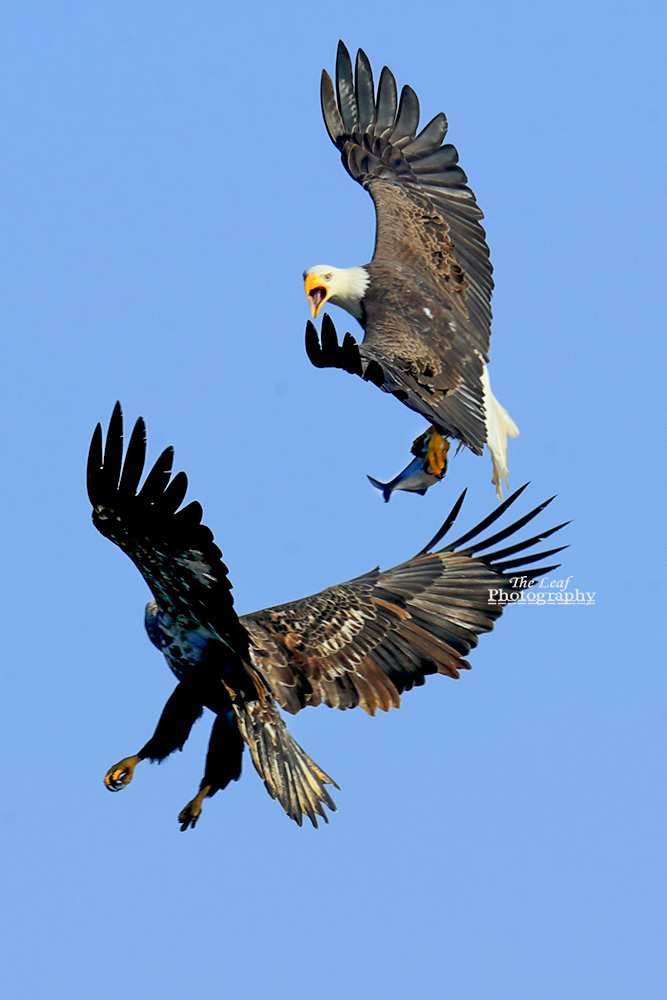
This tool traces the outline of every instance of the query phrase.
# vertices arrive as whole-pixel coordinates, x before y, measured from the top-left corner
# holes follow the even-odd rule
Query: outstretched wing
[[[386,572],[376,569],[363,576],[304,599],[241,617],[251,641],[250,654],[253,664],[282,708],[293,713],[308,705],[324,704],[342,709],[360,706],[370,714],[400,705],[400,693],[422,683],[428,674],[439,673],[458,678],[460,669],[470,667],[464,658],[477,643],[479,635],[492,629],[505,605],[517,599],[531,580],[556,567],[538,564],[563,548],[534,552],[534,546],[564,526],[560,525],[523,540],[497,548],[541,512],[550,501],[543,503],[511,524],[487,537],[478,537],[516,501],[525,486],[502,503],[482,522],[451,544],[433,553],[432,549],[450,529],[462,504],[464,493],[435,537],[416,557]]]
[[[375,202],[378,226],[374,259],[410,261],[421,273],[426,268],[430,277],[453,302],[462,296],[471,321],[470,334],[472,345],[486,357],[490,337],[492,272],[485,232],[479,221],[484,217],[459,165],[456,147],[443,143],[448,126],[444,113],[437,114],[417,135],[420,113],[418,97],[410,86],[404,86],[398,103],[395,77],[386,66],[382,71],[376,97],[371,67],[364,50],[358,50],[355,75],[346,45],[339,41],[336,66],[336,91],[328,74],[323,70],[321,89],[322,112],[329,135],[341,153],[344,164],[350,175],[369,191]]]
[[[146,458],[145,424],[141,417],[136,421],[123,461],[123,420],[121,407],[117,402],[113,412],[104,446],[101,425],[97,425],[91,441],[87,469],[88,496],[93,506],[93,522],[100,532],[120,547],[138,567],[159,605],[212,628],[242,656],[247,653],[247,636],[234,611],[228,572],[209,527],[201,523],[203,511],[196,500],[179,510],[187,490],[187,477],[182,471],[172,477],[173,449],[168,447],[158,458],[139,489]]]
[[[402,388],[401,383],[413,379],[416,395],[410,405],[426,416],[425,407],[437,412],[434,422],[480,454],[486,438],[481,381],[481,363],[488,360],[491,318],[492,271],[481,212],[459,164],[456,147],[443,143],[447,130],[447,118],[441,112],[417,134],[420,104],[414,91],[405,85],[398,102],[395,78],[386,66],[382,71],[376,97],[371,67],[365,53],[359,49],[354,73],[347,48],[340,41],[336,60],[336,89],[326,71],[322,74],[321,99],[326,127],[350,175],[369,191],[376,207],[377,229],[374,257],[368,268],[372,280],[364,300],[366,315],[364,349],[386,371],[388,392]]]

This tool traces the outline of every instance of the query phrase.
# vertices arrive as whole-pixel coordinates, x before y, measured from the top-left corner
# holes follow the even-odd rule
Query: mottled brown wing
[[[561,550],[533,551],[534,546],[564,525],[490,552],[485,551],[516,533],[545,507],[548,501],[490,537],[478,538],[522,494],[524,486],[473,529],[438,552],[431,551],[453,524],[462,503],[463,495],[432,542],[416,557],[388,571],[375,571],[302,600],[241,617],[250,638],[250,654],[253,665],[283,709],[295,713],[305,706],[323,704],[342,709],[360,706],[370,714],[400,705],[400,693],[424,682],[426,675],[439,673],[458,678],[460,669],[469,667],[464,658],[477,643],[480,634],[489,631],[507,603],[516,600],[529,581],[555,567],[534,565]]]
[[[146,437],[144,419],[137,419],[123,460],[123,420],[121,408],[118,402],[113,411],[104,446],[101,426],[97,424],[90,446],[87,468],[87,488],[93,511],[92,518],[97,529],[121,548],[138,567],[161,608],[185,616],[194,622],[210,626],[241,655],[247,654],[247,636],[234,610],[228,571],[209,528],[201,523],[202,507],[195,500],[178,511],[187,491],[187,477],[182,471],[172,477],[173,448],[167,448],[156,461],[140,489],[146,456]]]
[[[376,207],[377,233],[369,289],[363,302],[366,309],[364,348],[397,382],[407,367],[427,405],[440,414],[435,422],[479,453],[486,439],[480,378],[482,360],[488,360],[491,318],[492,269],[479,207],[459,165],[456,147],[442,143],[448,129],[445,114],[439,114],[417,135],[420,105],[412,88],[405,86],[398,103],[395,79],[386,66],[382,72],[376,96],[370,64],[363,50],[358,51],[354,74],[349,53],[341,41],[338,48],[335,89],[326,71],[322,77],[322,109],[327,129],[350,175],[369,191]]]

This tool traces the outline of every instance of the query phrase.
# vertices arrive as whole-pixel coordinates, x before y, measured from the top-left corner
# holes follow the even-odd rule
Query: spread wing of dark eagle
[[[139,485],[144,470],[146,453],[146,431],[143,419],[138,419],[132,432],[123,462],[123,420],[120,404],[115,404],[104,448],[101,425],[97,425],[91,443],[87,468],[87,489],[93,508],[93,522],[100,532],[120,547],[135,563],[159,604],[173,608],[174,613],[208,626],[240,653],[247,654],[247,637],[234,611],[228,572],[210,529],[201,523],[202,507],[196,500],[179,510],[187,492],[187,477],[182,471],[172,477],[173,448],[167,447],[155,462],[140,490]]]
[[[217,714],[200,791],[179,815],[183,830],[197,822],[203,800],[240,776],[242,744],[248,744],[253,762],[269,792],[300,825],[305,814],[314,823],[335,807],[325,786],[334,782],[291,737],[277,707],[292,713],[319,703],[343,709],[360,706],[370,713],[400,706],[400,695],[436,672],[457,678],[480,634],[492,629],[505,604],[516,599],[528,581],[555,567],[539,565],[561,549],[534,552],[534,546],[563,525],[516,542],[514,536],[546,507],[543,503],[512,523],[486,533],[524,491],[518,490],[477,526],[443,548],[432,550],[451,529],[464,499],[462,495],[438,533],[418,555],[393,569],[371,572],[310,597],[237,618],[226,568],[197,502],[180,508],[188,482],[183,472],[171,477],[172,450],[162,452],[140,488],[145,461],[145,427],[142,419],[135,424],[123,462],[123,415],[116,405],[104,445],[99,424],[93,436],[88,461],[88,489],[96,527],[125,551],[139,568],[154,596],[147,609],[147,630],[179,680],[151,739],[139,752],[111,767],[104,781],[114,791],[130,782],[136,764],[145,758],[162,759],[183,744],[204,705]]]
[[[477,453],[481,454],[486,438],[481,379],[483,362],[488,361],[491,318],[492,268],[480,209],[452,144],[443,144],[448,125],[444,113],[438,114],[418,132],[420,112],[417,94],[405,85],[398,100],[396,80],[387,66],[382,71],[376,93],[370,63],[365,53],[359,49],[354,74],[349,53],[341,41],[338,48],[335,87],[325,70],[322,75],[321,94],[323,115],[330,138],[340,152],[346,171],[371,194],[376,210],[377,228],[373,261],[364,267],[371,279],[362,301],[365,336],[359,353],[363,373],[371,364],[373,382],[382,374],[381,385]],[[317,354],[313,327],[309,332],[311,358]]]

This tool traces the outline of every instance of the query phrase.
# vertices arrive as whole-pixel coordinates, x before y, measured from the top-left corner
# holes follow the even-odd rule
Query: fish
[[[396,490],[403,490],[423,496],[429,488],[441,480],[447,472],[447,454],[450,444],[434,428],[430,428],[413,442],[411,451],[414,457],[406,467],[391,481],[383,483],[368,475],[367,477],[372,485],[381,491],[385,502],[389,501],[392,493]],[[437,452],[434,458],[434,446]]]

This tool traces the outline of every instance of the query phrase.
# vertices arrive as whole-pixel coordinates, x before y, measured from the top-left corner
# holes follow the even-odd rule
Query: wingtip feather
[[[467,494],[467,486],[462,492],[453,506],[442,525],[430,541],[418,554],[419,556],[424,555],[431,551],[436,544],[446,535],[454,523],[459,513]]]
[[[99,422],[95,428],[92,436],[89,448],[87,463],[86,477],[88,498],[93,506],[95,505],[100,471],[102,467],[103,437],[102,428]]]

